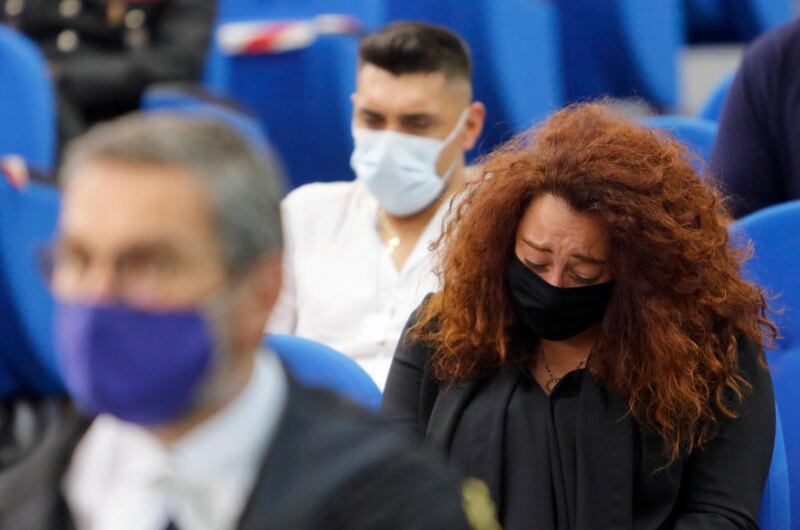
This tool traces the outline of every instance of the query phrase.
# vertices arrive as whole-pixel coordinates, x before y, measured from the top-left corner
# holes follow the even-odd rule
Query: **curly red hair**
[[[422,307],[408,337],[433,345],[432,365],[437,379],[451,381],[473,376],[510,363],[510,341],[516,318],[504,276],[514,249],[516,229],[532,199],[548,192],[566,202],[576,212],[595,215],[609,231],[615,289],[594,348],[590,370],[599,382],[627,399],[630,413],[644,431],[661,437],[670,460],[702,446],[716,435],[720,416],[735,417],[735,405],[750,387],[738,370],[738,341],[746,340],[762,345],[775,336],[775,326],[767,319],[764,293],[739,275],[745,252],[729,245],[727,228],[731,220],[719,191],[693,169],[690,153],[673,138],[623,119],[600,103],[574,105],[552,115],[544,124],[509,142],[483,160],[481,176],[469,183],[435,247],[441,250],[437,269],[443,288]]]

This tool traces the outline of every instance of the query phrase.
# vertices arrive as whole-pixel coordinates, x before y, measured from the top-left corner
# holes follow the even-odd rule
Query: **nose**
[[[90,303],[107,302],[111,300],[115,297],[115,291],[116,277],[113,267],[100,264],[95,264],[85,272],[83,277],[75,286],[74,290],[68,297]]]
[[[551,267],[549,270],[539,275],[542,279],[552,286],[557,287],[564,287],[564,281],[563,279],[564,273],[563,269],[559,269],[555,267]]]

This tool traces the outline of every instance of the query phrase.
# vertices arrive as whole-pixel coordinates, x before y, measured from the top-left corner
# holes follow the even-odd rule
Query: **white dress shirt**
[[[441,234],[442,222],[450,201],[444,201],[427,226],[401,270],[397,269],[379,233],[378,203],[359,181],[310,184],[296,189],[284,199],[282,209],[285,237],[284,262],[284,289],[268,325],[269,332],[293,334],[326,344],[353,358],[366,370],[380,387],[384,386],[395,347],[403,327],[410,315],[427,293],[438,290],[439,283],[432,271],[434,257],[428,247]]]
[[[182,530],[229,530],[235,527],[249,497],[267,447],[273,437],[287,397],[287,380],[280,362],[274,354],[261,352],[257,358],[251,379],[240,394],[222,410],[167,447],[142,427],[119,420],[109,415],[101,415],[95,419],[76,449],[62,487],[68,505],[79,530],[163,530],[170,520]]]

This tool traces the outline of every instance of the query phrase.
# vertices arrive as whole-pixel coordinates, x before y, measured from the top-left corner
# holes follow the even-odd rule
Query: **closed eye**
[[[572,279],[577,283],[585,285],[590,285],[595,283],[602,277],[602,273],[592,277],[588,277],[582,276],[575,274],[571,274]]]
[[[540,263],[532,261],[528,259],[525,259],[524,262],[527,267],[535,271],[540,271],[546,268],[549,264],[545,263]]]

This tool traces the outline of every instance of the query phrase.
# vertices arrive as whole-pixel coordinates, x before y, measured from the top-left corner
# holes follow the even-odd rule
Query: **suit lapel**
[[[590,376],[583,378],[579,406],[577,436],[577,528],[603,528],[630,529],[633,525],[634,433],[633,423],[623,402],[605,391]]]
[[[72,409],[58,401],[44,403],[38,412],[43,416],[39,419],[47,426],[42,438],[31,454],[27,455],[19,462],[0,471],[0,511],[3,528],[35,528],[45,530],[74,530],[74,525],[61,492],[62,479],[67,469],[74,450],[90,423],[81,417]]]
[[[283,413],[275,431],[274,437],[266,451],[252,491],[237,526],[238,530],[260,530],[274,523],[273,503],[263,501],[266,499],[280,499],[286,478],[297,473],[297,453],[295,444],[307,429],[307,420],[303,413],[314,413],[309,408],[298,402],[302,397],[298,384],[292,377],[287,377],[289,388]]]

